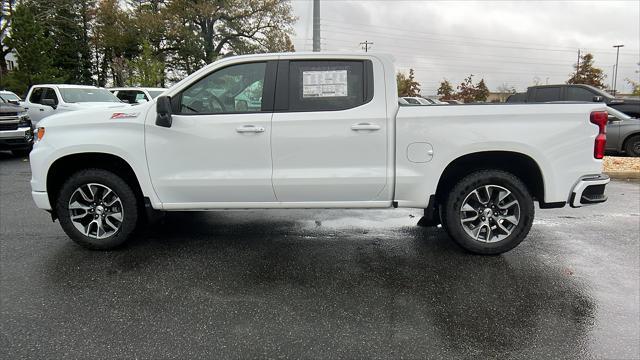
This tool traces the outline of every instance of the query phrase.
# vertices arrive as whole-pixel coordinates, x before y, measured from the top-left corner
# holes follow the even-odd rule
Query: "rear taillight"
[[[605,111],[596,111],[591,113],[590,118],[590,122],[598,126],[599,132],[595,139],[594,148],[594,157],[597,159],[602,159],[604,156],[606,141],[606,127],[608,120],[608,113]]]

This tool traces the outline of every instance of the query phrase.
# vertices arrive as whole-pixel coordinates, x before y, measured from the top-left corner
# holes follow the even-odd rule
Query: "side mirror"
[[[157,114],[156,121],[156,125],[168,128],[172,126],[172,118],[171,111],[172,109],[171,98],[167,96],[161,96],[157,98],[156,110]]]
[[[55,102],[55,100],[51,99],[43,99],[41,103],[43,105],[49,106],[56,110],[57,106]]]
[[[592,99],[593,102],[603,102],[603,97],[601,96],[594,96]]]

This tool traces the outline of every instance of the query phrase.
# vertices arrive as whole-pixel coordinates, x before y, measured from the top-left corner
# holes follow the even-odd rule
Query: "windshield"
[[[110,92],[104,89],[94,88],[60,88],[61,95],[65,102],[70,103],[95,102],[114,102],[118,103],[121,102],[117,97]]]
[[[613,116],[621,120],[626,120],[631,119],[631,116],[630,116],[619,111],[615,109],[608,107],[607,106],[607,111],[610,116]]]
[[[0,93],[0,98],[1,98],[6,101],[21,101],[21,100],[17,95],[8,93],[2,93],[1,95]]]
[[[153,98],[155,98],[157,97],[165,91],[166,90],[148,90],[149,95]]]

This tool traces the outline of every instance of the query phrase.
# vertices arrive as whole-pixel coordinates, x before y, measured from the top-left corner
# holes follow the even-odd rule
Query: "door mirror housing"
[[[603,102],[603,100],[604,100],[602,96],[594,96],[592,99],[593,102]]]
[[[52,107],[54,109],[58,108],[54,100],[52,99],[43,99],[41,102],[42,105],[44,105]]]
[[[156,125],[169,128],[172,124],[172,107],[171,98],[167,96],[161,96],[157,98],[156,109],[157,114],[156,121]]]

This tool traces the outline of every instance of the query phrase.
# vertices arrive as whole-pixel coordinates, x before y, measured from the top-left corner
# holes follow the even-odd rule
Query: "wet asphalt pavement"
[[[444,357],[557,358],[640,358],[640,182],[613,181],[608,188],[609,202],[589,208],[539,211],[529,238],[514,250],[501,256],[487,257],[468,255],[452,243],[442,229],[426,229],[415,226],[421,214],[420,210],[292,211],[271,210],[243,212],[173,213],[118,252],[89,252],[72,243],[48,214],[35,208],[30,197],[28,162],[0,152],[0,240],[1,358],[280,358],[440,358]]]

